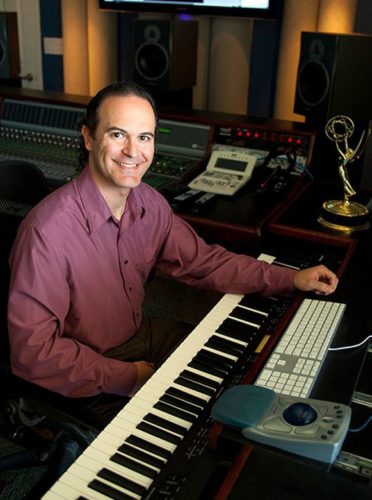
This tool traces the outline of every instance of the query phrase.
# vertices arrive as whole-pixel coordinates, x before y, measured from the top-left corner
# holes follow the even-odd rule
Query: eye
[[[151,142],[153,138],[153,136],[148,134],[142,134],[144,135],[140,135],[140,141],[143,142]]]
[[[117,140],[122,140],[124,137],[124,133],[121,131],[114,131],[111,133],[111,137]]]

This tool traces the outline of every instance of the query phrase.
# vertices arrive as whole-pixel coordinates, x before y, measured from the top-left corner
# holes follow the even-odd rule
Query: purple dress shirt
[[[141,324],[145,282],[154,266],[163,273],[185,283],[222,292],[241,293],[249,292],[286,293],[293,291],[293,271],[266,264],[244,255],[236,255],[217,245],[207,245],[188,224],[174,214],[165,199],[155,190],[144,183],[130,192],[121,222],[115,219],[91,177],[87,166],[77,179],[53,192],[34,208],[21,225],[10,257],[11,275],[8,314],[12,369],[16,375],[54,391],[73,397],[91,396],[103,392],[125,395],[129,394],[136,382],[137,370],[134,364],[104,357],[102,353],[120,345],[132,337]]]

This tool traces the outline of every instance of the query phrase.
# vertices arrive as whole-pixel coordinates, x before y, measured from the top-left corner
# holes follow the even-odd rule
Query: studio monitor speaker
[[[19,47],[18,38],[17,15],[16,13],[6,13],[2,12],[0,15],[0,79],[13,79],[18,78],[20,71]]]
[[[136,20],[135,24],[134,73],[134,80],[140,84],[161,91],[176,91],[192,87],[196,82],[197,41],[198,27],[197,22],[192,21],[164,20]]]
[[[301,39],[301,49],[298,70],[294,111],[305,116],[307,122],[315,124],[325,123],[329,118],[338,114],[346,115],[355,120],[369,120],[372,116],[372,101],[371,97],[372,79],[372,65],[371,61],[372,47],[372,36],[360,34],[344,34],[303,32]]]

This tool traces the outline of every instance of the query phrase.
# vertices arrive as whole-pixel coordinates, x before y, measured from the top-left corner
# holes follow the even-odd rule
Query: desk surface
[[[302,187],[297,194],[272,213],[273,217],[262,225],[258,245],[261,250],[275,254],[275,249],[310,256],[320,251],[332,257],[333,269],[341,275],[339,287],[330,299],[348,304],[346,312],[332,345],[338,347],[357,344],[372,334],[372,291],[371,280],[372,258],[372,229],[349,236],[330,232],[317,223],[317,215],[321,202],[340,193],[337,185],[310,184]],[[370,479],[343,471],[333,466],[329,468],[321,464],[254,444],[252,452],[228,493],[222,490],[216,498],[243,499],[249,491],[249,498],[313,499],[322,494],[332,499],[372,498]],[[371,414],[371,409],[353,402],[354,391],[362,389],[372,396],[371,355],[367,355],[367,343],[356,349],[329,352],[312,393],[313,398],[344,403],[352,407],[352,427],[359,427]],[[218,480],[234,468],[226,452],[206,450],[196,469],[202,468],[206,475],[210,472],[208,488],[216,487]],[[348,434],[343,446],[343,451],[363,457],[372,463],[372,424],[359,434]],[[197,479],[190,491],[187,487],[180,498],[204,498],[205,480],[196,493]],[[360,194],[360,201],[367,203],[372,196],[369,192]],[[208,219],[222,221],[224,216],[216,213]],[[246,193],[243,192],[235,207],[240,207]],[[232,223],[232,232],[236,229]],[[235,220],[239,220],[240,213]]]

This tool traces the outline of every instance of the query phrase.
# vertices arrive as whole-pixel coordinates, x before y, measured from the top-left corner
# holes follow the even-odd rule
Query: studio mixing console
[[[57,187],[71,181],[79,172],[79,121],[84,113],[84,109],[76,107],[10,99],[3,99],[0,122],[0,160],[19,160],[31,162],[39,168],[45,174],[48,184],[52,187]],[[158,190],[183,180],[195,170],[206,155],[208,147],[210,134],[210,126],[193,124],[167,120],[160,120],[157,132],[157,148],[154,160],[150,169],[146,174],[144,180]]]

